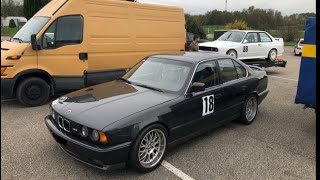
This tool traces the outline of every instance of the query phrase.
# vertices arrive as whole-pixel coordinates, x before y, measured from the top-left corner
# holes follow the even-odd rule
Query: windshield
[[[142,61],[132,68],[127,74],[122,77],[127,80],[134,85],[147,86],[150,88],[158,89],[162,91],[166,91],[177,92],[181,91],[187,79],[190,75],[191,69],[191,64],[184,62],[177,61],[151,57],[149,59]]]
[[[51,18],[47,17],[39,17],[35,16],[28,20],[27,22],[15,35],[11,40],[12,41],[17,41],[21,43],[29,43],[31,40],[31,35],[33,34],[37,34],[43,27],[48,21]]]
[[[299,45],[299,46],[303,46],[304,40],[300,40]]]
[[[245,32],[231,31],[227,31],[229,32],[226,32],[216,40],[221,41],[226,41],[237,42],[241,42],[245,34]]]

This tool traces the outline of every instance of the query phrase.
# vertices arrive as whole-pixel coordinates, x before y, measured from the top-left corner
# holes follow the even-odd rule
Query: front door
[[[173,139],[178,139],[186,136],[191,135],[207,128],[213,127],[219,120],[217,116],[223,110],[221,109],[223,102],[222,89],[219,85],[219,80],[218,69],[215,61],[213,60],[202,63],[198,66],[191,83],[197,82],[205,84],[206,89],[202,92],[192,93],[193,94],[188,93],[180,103],[172,107],[172,116],[171,127],[173,127],[171,136],[172,135]]]
[[[255,58],[261,56],[261,44],[258,39],[258,33],[252,32],[246,34],[245,40],[247,40],[247,43],[242,43],[243,46],[242,49],[244,57]]]
[[[38,55],[38,68],[46,71],[51,74],[55,82],[55,91],[74,90],[84,87],[84,83],[83,72],[87,69],[88,65],[87,61],[88,59],[87,51],[87,47],[83,38],[83,22],[84,20],[82,16],[78,15],[73,15],[69,16],[65,16],[57,18],[42,35],[40,40],[42,49],[37,51]]]

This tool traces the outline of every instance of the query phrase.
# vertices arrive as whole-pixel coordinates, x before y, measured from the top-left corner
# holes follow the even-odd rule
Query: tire
[[[237,56],[237,52],[234,50],[228,50],[227,53],[227,55],[229,55],[235,58],[239,57]]]
[[[160,166],[163,160],[166,151],[167,143],[167,139],[168,135],[166,130],[163,126],[158,124],[154,124],[154,125],[149,126],[142,131],[138,136],[135,141],[132,147],[130,152],[129,165],[131,168],[141,173],[145,173],[150,172],[154,170]],[[156,146],[154,144],[150,144],[149,145],[148,140],[151,136],[148,135],[153,134],[154,137],[155,136],[155,133],[157,133],[159,141],[159,148],[155,149]],[[142,162],[146,160],[147,156],[152,158],[151,154],[145,152],[148,152],[146,151],[153,152],[153,155],[156,150],[158,152],[153,161],[150,161],[150,163]],[[145,148],[143,147],[144,143],[147,147]],[[138,157],[141,152],[141,158]],[[145,156],[145,158],[142,157]]]
[[[258,103],[257,96],[253,94],[248,97],[247,97],[242,110],[240,118],[240,122],[244,124],[248,125],[254,122],[255,119],[257,114],[258,108]],[[252,104],[253,106],[251,114],[248,110],[251,103],[254,103]]]
[[[277,50],[276,49],[272,49],[269,51],[268,58],[270,61],[275,61],[277,57]]]
[[[40,78],[36,77],[33,77],[22,80],[19,84],[16,91],[16,96],[19,102],[25,106],[30,107],[39,106],[45,104],[48,100],[50,93],[50,87],[47,83],[47,82]]]

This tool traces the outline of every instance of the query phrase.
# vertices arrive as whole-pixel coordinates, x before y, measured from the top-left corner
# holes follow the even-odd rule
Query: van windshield
[[[32,34],[37,34],[49,20],[51,18],[49,17],[43,17],[35,16],[28,20],[27,23],[13,36],[15,37],[11,38],[11,42],[28,43],[30,43]]]

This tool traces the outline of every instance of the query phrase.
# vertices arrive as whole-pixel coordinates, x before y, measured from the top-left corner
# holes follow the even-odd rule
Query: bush
[[[9,22],[9,26],[10,28],[14,28],[17,27],[14,20],[12,18]]]
[[[294,41],[302,37],[299,37],[299,32],[298,27],[292,26],[285,26],[287,27],[283,27],[281,30],[281,36],[283,37],[284,41]]]
[[[225,27],[225,29],[233,29],[246,30],[250,29],[245,21],[237,20],[234,21],[234,22],[226,24]]]

